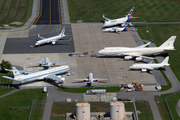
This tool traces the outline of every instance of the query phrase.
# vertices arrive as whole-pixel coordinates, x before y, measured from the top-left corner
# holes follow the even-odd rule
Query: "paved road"
[[[6,96],[10,95],[23,89],[17,89],[15,90],[14,90],[1,96],[0,97],[1,98],[5,97]]]
[[[40,0],[41,2],[42,11],[41,11],[39,19],[36,19],[39,21],[35,21],[36,23],[36,25],[40,25],[41,23],[41,25],[48,24],[61,24],[62,20],[61,22],[61,14],[60,9],[59,0]]]
[[[72,101],[76,101],[75,100],[79,101],[83,101],[83,94],[79,93],[80,94],[76,93],[72,93],[62,92],[56,90],[55,87],[48,87],[48,95],[46,99],[46,102],[43,116],[43,120],[50,120],[51,110],[53,102],[65,102],[67,98],[71,98]]]
[[[180,24],[180,22],[146,22],[142,23],[138,23],[136,24],[143,25],[150,25],[163,24]]]

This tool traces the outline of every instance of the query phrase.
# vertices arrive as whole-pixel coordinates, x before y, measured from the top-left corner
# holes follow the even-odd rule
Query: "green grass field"
[[[13,110],[9,109],[12,107],[31,107],[33,98],[34,99],[37,100],[42,100],[46,98],[46,94],[42,93],[42,89],[26,89],[22,90],[13,94],[0,99],[0,118],[2,120],[12,120],[10,119],[19,120],[23,120],[28,119],[30,111],[29,109],[25,110],[19,110],[21,109]],[[42,117],[44,105],[35,104],[34,107],[33,111],[35,111],[35,114],[31,114],[34,115],[33,118],[34,119],[42,119]],[[39,105],[37,108],[36,105]]]
[[[62,87],[58,88],[57,89],[57,90],[65,92],[78,93],[84,93],[88,90],[93,89],[106,89],[106,92],[119,92],[120,90],[121,89],[117,86],[115,87],[94,87],[96,88],[92,87],[82,87],[72,88],[68,88],[64,87],[62,90]]]
[[[167,98],[167,96],[171,94],[166,94],[164,95],[159,96],[161,97],[157,96],[156,95],[157,100],[155,101],[158,101],[157,104],[159,111],[163,120],[171,120],[171,118],[168,110],[164,100],[166,96]],[[174,119],[175,120],[176,120],[180,119],[180,116],[179,118],[178,114],[176,110],[176,106],[178,101],[180,97],[180,93],[178,94],[176,94],[176,95],[172,97],[167,100],[169,106]]]
[[[12,80],[11,82],[10,80],[10,86],[9,83],[9,80],[1,77],[3,75],[9,75],[7,74],[2,74],[1,72],[0,78],[0,96],[9,92],[15,89],[11,87]],[[9,86],[9,89],[8,88],[8,84]]]
[[[179,9],[180,7],[180,0],[131,0],[107,0],[92,0],[88,1],[80,0],[68,0],[69,11],[70,17],[71,22],[76,22],[76,20],[82,20],[85,22],[100,22],[101,20],[105,21],[102,17],[104,13],[107,18],[113,19],[123,17],[128,14],[128,13],[134,5],[135,9],[133,15],[134,17],[137,16],[141,18],[137,19],[133,19],[133,21],[144,21],[146,20],[150,22],[155,21],[179,21],[179,17],[178,17],[180,13]]]
[[[33,1],[34,0],[1,0],[0,3],[0,26],[4,26],[1,24],[6,24],[10,25],[10,23],[15,22],[22,22],[23,24],[30,18],[32,9]]]
[[[153,120],[153,117],[149,103],[150,102],[135,102],[136,105],[136,109],[140,111],[142,113],[138,115],[139,119],[140,120]]]

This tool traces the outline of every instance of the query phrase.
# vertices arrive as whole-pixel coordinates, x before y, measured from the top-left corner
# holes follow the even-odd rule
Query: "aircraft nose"
[[[130,69],[135,68],[132,66],[130,66]]]
[[[102,54],[103,53],[101,49],[100,51],[97,52],[100,54]]]

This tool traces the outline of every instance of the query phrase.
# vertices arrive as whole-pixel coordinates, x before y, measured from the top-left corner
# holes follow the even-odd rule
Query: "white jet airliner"
[[[43,44],[50,43],[51,45],[55,45],[58,40],[59,42],[59,39],[61,42],[64,41],[69,41],[72,39],[68,40],[61,40],[60,39],[61,39],[67,35],[63,34],[65,33],[65,28],[64,26],[60,34],[56,36],[48,38],[41,37],[38,33],[38,37],[42,39],[43,40],[38,40],[35,44],[35,46],[39,46]]]
[[[38,64],[39,66],[46,67],[50,67],[54,66],[59,63],[68,63],[66,62],[50,62],[50,60],[47,56],[45,59],[43,59],[36,63],[28,63],[31,64]]]
[[[144,56],[142,55],[149,55],[162,52],[168,50],[175,50],[174,47],[174,42],[176,38],[176,36],[171,36],[169,39],[160,46],[158,47],[145,47],[150,44],[150,42],[146,44],[136,47],[132,48],[128,47],[106,47],[103,49],[97,52],[100,54],[107,55],[107,56],[110,55],[118,55],[125,56],[124,59],[128,60],[134,58],[134,56],[136,61],[140,61],[144,59],[144,58],[153,59],[155,58]]]
[[[151,63],[145,64],[132,64],[134,65],[130,66],[130,69],[141,69],[142,72],[146,72],[147,70],[151,71],[150,70],[152,71],[160,68],[165,68],[163,67],[171,65],[169,64],[168,64],[169,56],[165,58],[162,62],[157,64],[155,63],[149,62]]]
[[[93,74],[91,73],[89,73],[89,77],[87,78],[79,79],[75,79],[73,80],[84,81],[82,82],[89,84],[87,85],[91,85],[91,83],[96,83],[101,80],[107,80],[109,79],[101,78],[93,78]]]
[[[62,82],[65,81],[60,77],[62,76],[56,76],[56,74],[64,73],[65,72],[69,70],[70,68],[69,66],[65,65],[64,66],[56,67],[51,69],[35,72],[29,72],[29,74],[25,75],[21,74],[14,66],[12,69],[12,70],[5,69],[6,71],[10,71],[13,72],[14,77],[4,76],[2,76],[2,77],[13,80],[18,81],[26,81],[30,80],[47,79],[54,80]],[[28,73],[27,70],[26,73]]]
[[[106,28],[102,31],[106,32],[118,32],[127,31],[129,29],[130,25],[128,23],[125,27],[119,28],[121,27],[116,27]]]
[[[127,22],[132,18],[140,18],[138,17],[132,17],[133,11],[134,11],[134,7],[132,7],[132,8],[128,14],[128,15],[125,16],[127,17],[124,17],[116,19],[110,20],[112,19],[106,18],[103,14],[103,18],[106,19],[103,25],[105,27],[113,26],[118,25],[125,26],[126,23],[129,23],[131,27],[133,23],[135,24],[136,23],[141,23],[143,22]]]

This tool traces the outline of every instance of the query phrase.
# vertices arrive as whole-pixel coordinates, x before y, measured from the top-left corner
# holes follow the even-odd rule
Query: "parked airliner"
[[[132,64],[134,65],[130,66],[130,69],[141,69],[142,72],[146,72],[147,70],[151,71],[150,70],[152,71],[160,68],[165,68],[163,67],[171,65],[169,64],[168,64],[169,56],[167,57],[160,63],[153,63],[151,62],[147,64]]]
[[[127,17],[124,17],[116,19],[110,20],[112,19],[106,18],[103,14],[103,18],[106,19],[103,25],[105,27],[113,26],[118,25],[125,26],[126,23],[129,23],[131,27],[133,23],[139,23],[137,22],[127,22],[132,18],[140,18],[138,17],[132,17],[133,11],[134,11],[134,7],[132,7],[132,8],[128,14],[128,15],[125,16]]]
[[[119,28],[121,27],[116,27],[106,28],[102,31],[106,32],[118,32],[127,31],[129,29],[130,25],[128,23],[125,27]]]
[[[55,64],[64,63],[68,63],[66,62],[50,62],[50,60],[47,56],[45,59],[43,59],[36,63],[28,63],[31,64],[36,64],[43,67],[51,67],[57,65]]]
[[[175,50],[174,47],[174,42],[176,38],[176,36],[171,36],[169,39],[160,46],[158,47],[145,47],[150,44],[150,42],[146,44],[136,47],[132,48],[128,47],[106,47],[103,49],[97,52],[100,54],[108,56],[111,55],[117,55],[126,56],[123,58],[127,60],[131,59],[135,57],[136,62],[137,61],[140,61],[144,59],[144,58],[153,59],[155,58],[144,56],[142,55],[149,55],[157,53],[160,53],[167,50]]]
[[[83,82],[88,84],[86,85],[91,85],[91,83],[96,83],[101,80],[107,80],[109,79],[101,78],[93,78],[93,73],[89,73],[89,77],[87,78],[79,79],[75,79],[73,80],[83,81]]]
[[[14,66],[12,69],[13,70],[6,69],[4,70],[13,72],[14,77],[4,76],[1,77],[5,78],[17,81],[23,81],[34,80],[43,79],[47,79],[54,80],[62,82],[65,80],[61,79],[61,76],[56,76],[56,74],[58,74],[63,73],[69,70],[70,68],[69,66],[65,65],[62,66],[53,68],[41,71],[35,72],[29,72],[29,74],[25,75],[21,74]],[[27,73],[28,73],[28,71],[24,71]]]

